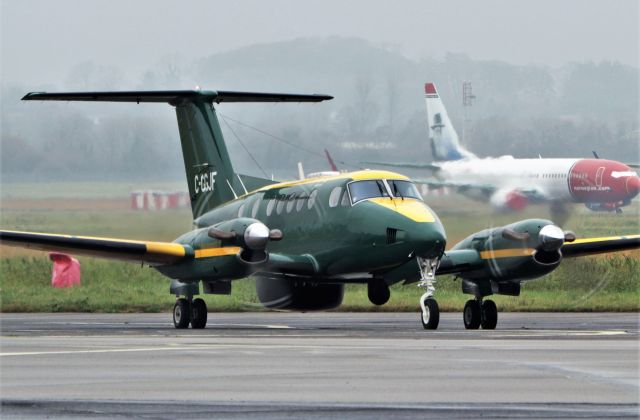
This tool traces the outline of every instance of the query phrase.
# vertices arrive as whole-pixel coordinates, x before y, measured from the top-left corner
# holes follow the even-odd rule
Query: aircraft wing
[[[430,189],[444,188],[444,187],[453,189],[460,193],[471,192],[471,191],[479,193],[482,195],[489,197],[496,191],[496,186],[489,184],[477,184],[448,181],[443,181],[433,178],[411,178],[415,183],[427,185]]]
[[[430,189],[444,188],[444,187],[452,189],[456,192],[474,198],[482,197],[489,200],[499,189],[495,185],[489,184],[479,184],[450,181],[441,181],[432,178],[420,179],[412,178],[415,183],[427,185]],[[535,188],[525,189],[514,189],[527,198],[532,203],[539,203],[547,201],[545,194],[541,191]]]
[[[624,236],[618,236],[577,239],[572,242],[568,242],[563,245],[561,249],[562,254],[565,258],[580,257],[598,254],[630,250],[640,249],[640,235],[628,235]],[[486,251],[479,252],[472,249],[448,250],[443,257],[437,270],[437,275],[454,274],[461,274],[470,271],[481,269],[485,263],[488,254],[483,255]],[[518,250],[507,250],[513,254],[507,255],[501,255],[499,251],[494,254],[499,258],[508,257],[530,256],[533,250],[525,248]]]
[[[147,263],[151,265],[161,265],[174,263],[180,260],[194,257],[194,251],[188,246],[175,243],[163,242],[141,241],[66,235],[0,230],[0,244],[38,250],[66,252],[70,254],[105,258],[133,262]]]
[[[439,165],[432,163],[405,163],[401,162],[395,163],[390,162],[370,161],[363,161],[362,164],[366,164],[380,166],[394,167],[398,168],[417,169],[425,169],[433,171],[437,171],[441,169]]]
[[[636,249],[640,248],[640,235],[628,235],[624,236],[617,236],[593,238],[576,239],[575,241],[564,244],[561,249],[562,253],[565,258],[577,257],[603,253]]]

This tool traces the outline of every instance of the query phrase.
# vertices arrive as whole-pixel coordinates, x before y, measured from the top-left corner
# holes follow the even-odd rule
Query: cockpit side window
[[[351,182],[348,186],[352,202],[354,204],[360,201],[370,198],[385,197],[389,197],[389,194],[385,184],[382,180],[365,180],[363,181],[359,181]]]
[[[422,200],[422,198],[417,188],[413,183],[409,181],[399,180],[386,180],[389,186],[394,197],[399,198],[411,198],[415,199]]]

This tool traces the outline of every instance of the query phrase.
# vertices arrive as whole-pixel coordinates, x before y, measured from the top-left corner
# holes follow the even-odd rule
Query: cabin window
[[[352,203],[356,203],[369,198],[384,197],[390,197],[383,180],[366,180],[364,181],[359,181],[351,182],[348,186],[351,197]]]
[[[394,197],[399,198],[411,198],[415,199],[422,200],[422,198],[418,190],[414,184],[410,181],[394,180],[388,180],[387,182],[389,186]]]
[[[275,206],[276,200],[274,199],[272,199],[268,202],[266,210],[266,215],[269,216],[271,215]]]
[[[342,187],[339,186],[334,188],[333,189],[330,194],[329,199],[329,207],[337,207],[340,201],[340,197],[342,192]]]
[[[299,212],[301,211],[305,203],[305,201],[306,197],[302,196],[298,196],[296,206],[296,211]]]
[[[257,197],[257,199],[252,208],[251,218],[256,218],[259,208],[261,201],[261,197]]]
[[[238,213],[238,217],[243,217],[244,210],[245,208],[246,202],[242,204],[239,208]]]
[[[295,205],[296,201],[296,195],[295,193],[290,196],[288,201],[286,205],[286,211],[287,213],[291,213]]]
[[[345,188],[343,195],[342,194],[342,199],[340,205],[343,206],[349,206],[350,203],[349,199],[349,195],[346,189]]]
[[[307,206],[308,209],[310,209],[314,206],[316,198],[318,194],[318,190],[313,190],[309,196]]]
[[[280,197],[278,200],[276,210],[277,214],[280,215],[282,214],[286,201],[286,197]]]

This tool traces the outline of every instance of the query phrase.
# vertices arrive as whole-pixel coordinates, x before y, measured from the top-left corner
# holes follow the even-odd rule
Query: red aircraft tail
[[[325,148],[324,150],[328,161],[332,171],[338,172],[338,169],[333,160],[327,149]]]

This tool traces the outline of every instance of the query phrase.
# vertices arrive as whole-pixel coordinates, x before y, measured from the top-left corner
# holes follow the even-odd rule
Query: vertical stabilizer
[[[236,198],[237,194],[243,192],[242,186],[237,181],[214,109],[211,103],[195,99],[183,101],[175,106],[188,186],[193,215],[196,218],[219,205]]]
[[[92,101],[107,102],[167,103],[175,107],[193,215],[195,219],[212,209],[245,193],[250,188],[271,183],[269,180],[239,175],[234,172],[213,104],[219,104],[225,102],[319,102],[332,99],[332,96],[316,94],[299,94],[221,91],[179,90],[161,91],[74,92],[49,93],[45,92],[32,92],[24,96],[22,100]]]
[[[460,145],[458,136],[450,120],[445,107],[437,91],[434,83],[429,82],[425,84],[425,98],[427,110],[429,137],[433,156],[435,161],[449,161],[476,157],[472,153],[465,149]]]

